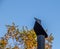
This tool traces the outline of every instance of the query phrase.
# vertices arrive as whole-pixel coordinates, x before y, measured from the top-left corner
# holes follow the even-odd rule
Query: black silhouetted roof
[[[33,28],[37,36],[40,35],[44,35],[46,39],[47,36],[48,37],[47,33],[46,33],[41,24],[41,21],[40,20],[36,19],[34,20],[36,20],[34,26],[34,28]],[[40,23],[38,22],[40,21]]]

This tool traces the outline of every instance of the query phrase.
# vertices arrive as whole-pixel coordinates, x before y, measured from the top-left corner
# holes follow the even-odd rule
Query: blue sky
[[[53,44],[53,48],[51,49],[59,49],[59,44],[60,46],[59,42],[60,42],[59,36],[60,38],[60,29],[59,31],[60,27],[60,0],[0,0],[0,36],[3,36],[6,32],[7,28],[5,26],[6,24],[10,24],[11,26],[12,22],[15,22],[16,25],[19,25],[19,28],[22,28],[22,26],[28,26],[29,29],[32,29],[34,25],[34,17],[36,17],[42,20],[42,24],[44,28],[44,29],[48,29],[48,34],[53,33],[54,39]]]

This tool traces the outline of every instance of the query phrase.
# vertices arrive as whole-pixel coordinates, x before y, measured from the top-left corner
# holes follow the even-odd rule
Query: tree
[[[28,30],[28,28],[26,26],[25,27],[23,27],[22,31],[19,30],[19,28],[17,28],[17,26],[16,27],[14,23],[12,25],[6,25],[7,26],[7,33],[5,34],[5,36],[0,39],[0,49],[37,49],[37,37],[33,29],[30,30]],[[45,42],[46,44],[45,44],[45,49],[52,49],[52,42],[54,38],[53,37],[52,34],[49,35],[48,38],[46,38],[46,40],[47,42]],[[14,47],[12,48],[12,46],[8,44],[8,40],[9,40],[9,38],[12,38],[14,42],[16,40],[16,42],[15,42]],[[22,45],[23,47],[18,47]],[[14,39],[16,39],[14,40]],[[23,48],[24,47],[24,48]]]

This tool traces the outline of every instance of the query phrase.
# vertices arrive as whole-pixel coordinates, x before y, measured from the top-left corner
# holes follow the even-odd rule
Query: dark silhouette
[[[37,36],[40,35],[44,35],[46,39],[47,35],[48,36],[44,29],[43,28],[41,24],[41,20],[40,20],[36,18],[34,19],[36,20],[34,26],[34,30]]]

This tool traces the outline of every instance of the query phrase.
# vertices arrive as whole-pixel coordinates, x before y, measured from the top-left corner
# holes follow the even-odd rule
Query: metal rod
[[[45,36],[44,35],[40,35],[38,36],[37,37],[37,43],[38,41],[37,45],[37,49],[45,49]]]

